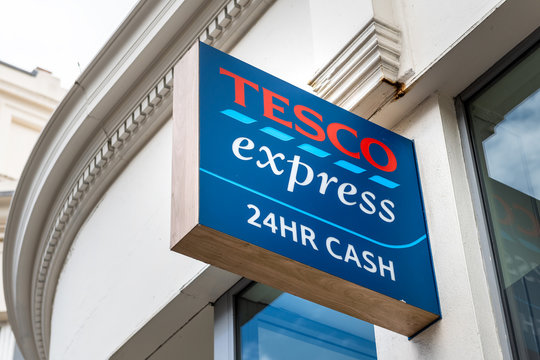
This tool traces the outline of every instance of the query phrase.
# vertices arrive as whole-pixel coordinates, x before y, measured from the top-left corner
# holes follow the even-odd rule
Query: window
[[[540,145],[540,43],[536,42],[529,50],[498,74],[480,90],[465,100],[464,105],[489,229],[491,244],[508,331],[514,356],[520,359],[540,359]]]
[[[368,323],[259,283],[251,283],[246,286],[244,282],[242,289],[233,296],[228,314],[235,314],[232,322],[234,337],[216,333],[216,338],[234,342],[234,354],[223,356],[225,345],[218,340],[215,347],[216,359],[255,360],[295,360],[299,359],[322,360],[371,360],[377,358],[375,345],[374,326]],[[219,317],[226,317],[220,310],[220,303],[224,303],[223,298],[216,304],[216,331],[222,331]]]

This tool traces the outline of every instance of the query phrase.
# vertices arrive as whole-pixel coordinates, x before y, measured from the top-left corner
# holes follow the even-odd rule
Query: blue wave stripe
[[[369,179],[386,187],[392,189],[398,187],[400,184],[394,182],[378,175],[376,175],[369,178]]]
[[[225,110],[220,112],[230,117],[245,124],[250,124],[258,121],[252,118],[231,109],[230,109]]]
[[[359,174],[365,172],[366,170],[358,166],[344,160],[340,160],[334,163],[334,164],[352,172],[356,174]]]
[[[331,154],[327,152],[309,144],[305,143],[297,147],[312,154],[321,158],[327,157],[327,156],[331,155]]]
[[[233,185],[243,189],[267,199],[281,205],[327,224],[361,238],[377,245],[387,248],[396,249],[400,249],[409,248],[414,246],[426,239],[426,233],[417,239],[410,243],[401,245],[392,245],[383,243],[353,231],[317,216],[297,208],[293,206],[276,199],[240,184],[232,180],[223,177],[200,167],[200,171]]]
[[[259,130],[268,134],[283,141],[288,141],[294,139],[294,137],[280,131],[274,128],[270,127],[266,127]]]

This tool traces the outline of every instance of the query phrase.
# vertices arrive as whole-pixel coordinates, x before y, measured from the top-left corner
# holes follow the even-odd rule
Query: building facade
[[[65,92],[60,86],[60,81],[48,71],[38,68],[31,72],[0,62],[0,252],[3,248],[3,241],[9,206],[19,178],[32,148],[39,136],[41,130],[62,98]],[[2,294],[0,302],[0,358],[14,358],[15,341],[8,322],[7,310],[5,305],[2,286]]]
[[[218,0],[140,1],[71,89],[46,126],[28,160],[14,195],[6,229],[3,268],[7,310],[19,346],[26,359],[294,359],[310,357],[325,359],[535,359],[540,355],[539,280],[540,246],[538,160],[539,69],[540,2],[529,0],[426,1]],[[170,250],[173,113],[179,112],[173,100],[177,86],[174,68],[189,48],[199,40],[414,141],[442,318],[412,338],[354,319]]]

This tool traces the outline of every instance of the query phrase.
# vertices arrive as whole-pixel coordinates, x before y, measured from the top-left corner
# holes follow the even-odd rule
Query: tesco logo
[[[385,172],[392,172],[396,170],[397,166],[397,161],[395,156],[391,149],[384,143],[374,138],[362,138],[360,139],[356,130],[344,124],[337,122],[332,122],[323,128],[325,123],[322,115],[309,107],[299,104],[291,104],[289,99],[225,69],[220,67],[220,74],[234,78],[235,103],[246,108],[245,94],[246,90],[261,93],[260,88],[262,88],[263,112],[263,116],[291,129],[314,141],[322,142],[328,139],[338,151],[350,157],[357,159],[363,158],[374,167]],[[345,133],[349,133],[359,140],[354,148],[345,148],[340,141],[340,137]],[[386,155],[387,160],[386,163],[379,163],[373,157],[371,152],[374,146],[382,149]],[[291,106],[294,114],[299,123],[294,124],[279,117],[280,113],[285,115],[285,111],[290,111]]]

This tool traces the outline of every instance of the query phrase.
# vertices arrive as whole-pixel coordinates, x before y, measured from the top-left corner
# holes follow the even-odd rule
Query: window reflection
[[[252,284],[237,297],[236,306],[238,338],[238,353],[241,360],[295,360],[299,359],[322,360],[333,359],[331,360],[376,359],[376,352],[373,325],[335,311],[261,284]]]
[[[514,351],[520,359],[540,359],[540,353],[540,185],[540,51],[537,46],[529,55],[476,96],[467,106],[472,127],[473,140],[486,203],[495,254],[510,333],[512,334]]]
[[[540,90],[538,90],[509,112],[500,123],[494,127],[494,134],[482,142],[485,154],[488,173],[489,177],[532,197],[540,200]]]

